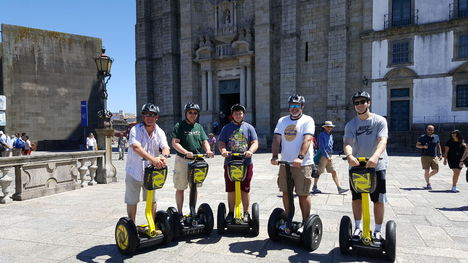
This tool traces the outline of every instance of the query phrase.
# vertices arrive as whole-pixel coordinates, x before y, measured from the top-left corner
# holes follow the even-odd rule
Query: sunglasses
[[[154,113],[143,113],[142,116],[147,117],[155,117],[159,115],[155,113]]]
[[[187,113],[192,115],[196,115],[199,113],[195,111],[189,111]]]
[[[289,108],[291,109],[298,108],[296,109],[301,109],[302,105],[289,105]]]
[[[353,103],[356,107],[358,105],[367,103],[367,100],[356,100],[358,101],[354,101]]]

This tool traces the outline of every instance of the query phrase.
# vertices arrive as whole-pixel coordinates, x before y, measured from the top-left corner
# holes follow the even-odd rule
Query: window
[[[393,0],[392,3],[392,24],[391,22],[392,27],[396,27],[408,25],[412,24],[411,7],[411,0]]]
[[[457,108],[461,108],[468,107],[468,85],[458,85],[456,86],[456,90],[455,97],[456,95],[455,102],[455,107]]]
[[[458,17],[468,17],[468,0],[458,0]]]
[[[396,64],[407,64],[412,62],[411,55],[411,48],[410,41],[408,40],[404,40],[402,41],[397,41],[391,42],[390,47],[390,54],[391,60],[390,58],[391,65]]]
[[[458,49],[458,57],[461,58],[468,58],[468,35],[461,35],[459,36]]]
[[[391,98],[396,98],[409,97],[409,88],[405,88],[401,89],[391,89],[391,95],[390,93]]]

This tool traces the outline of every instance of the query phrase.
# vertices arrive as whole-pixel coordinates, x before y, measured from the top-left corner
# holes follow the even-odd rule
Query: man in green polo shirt
[[[185,115],[185,119],[176,124],[171,135],[173,148],[177,151],[177,155],[175,159],[174,172],[174,185],[176,189],[176,196],[175,194],[178,212],[183,215],[182,211],[184,198],[184,192],[188,185],[187,170],[188,169],[187,162],[189,161],[183,158],[193,158],[193,155],[202,153],[202,149],[205,152],[208,158],[214,156],[213,152],[211,151],[207,136],[202,126],[197,121],[200,109],[199,104],[189,103],[184,106]]]

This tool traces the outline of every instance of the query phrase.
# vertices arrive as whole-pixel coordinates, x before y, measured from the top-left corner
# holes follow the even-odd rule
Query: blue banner
[[[88,125],[88,112],[87,101],[81,101],[81,126],[83,127],[87,127]]]

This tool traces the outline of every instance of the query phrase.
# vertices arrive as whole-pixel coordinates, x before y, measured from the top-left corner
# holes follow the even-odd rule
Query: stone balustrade
[[[65,191],[78,189],[87,185],[93,185],[94,182],[101,183],[116,182],[116,173],[109,173],[106,168],[105,150],[101,151],[72,152],[60,153],[48,153],[37,155],[23,156],[0,158],[0,185],[3,195],[0,199],[0,203],[5,203],[10,200],[9,195],[12,191],[13,186],[10,186],[14,180],[14,192],[11,199],[19,201],[53,194]]]

